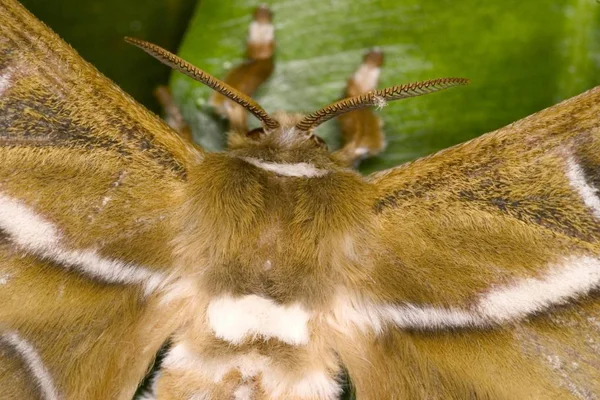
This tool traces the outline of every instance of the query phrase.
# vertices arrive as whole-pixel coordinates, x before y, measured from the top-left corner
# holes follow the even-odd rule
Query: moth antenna
[[[459,85],[465,85],[469,83],[469,79],[461,78],[440,78],[430,80],[395,86],[373,91],[359,95],[340,100],[306,116],[300,122],[296,124],[296,129],[306,132],[310,131],[330,119],[345,113],[361,108],[371,106],[375,106],[380,108],[385,105],[386,101],[390,101],[413,97],[431,93]]]
[[[264,109],[250,97],[239,91],[172,53],[154,44],[138,39],[129,37],[125,37],[125,41],[140,48],[163,63],[180,72],[206,85],[225,96],[241,105],[255,116],[269,129],[275,129],[279,127],[279,123],[268,115]]]

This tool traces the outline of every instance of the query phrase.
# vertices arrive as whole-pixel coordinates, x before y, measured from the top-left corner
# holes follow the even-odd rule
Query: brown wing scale
[[[0,398],[29,398],[32,392],[48,397],[90,399],[130,399],[160,345],[179,323],[175,303],[161,304],[155,291],[173,271],[170,241],[173,235],[172,218],[181,202],[189,163],[202,157],[200,152],[185,143],[169,128],[79,57],[77,53],[15,1],[7,0],[0,4],[0,212],[0,277],[3,282],[0,301]],[[28,224],[20,220],[26,235],[9,223],[14,218],[30,217]]]
[[[378,246],[373,246],[366,267],[368,272],[358,287],[356,297],[362,305],[385,316],[382,331],[361,332],[338,349],[361,398],[537,398],[560,399],[593,398],[600,390],[600,350],[598,346],[600,311],[597,290],[600,285],[600,216],[597,208],[600,172],[600,87],[477,139],[405,165],[369,176],[376,194],[372,209]]]

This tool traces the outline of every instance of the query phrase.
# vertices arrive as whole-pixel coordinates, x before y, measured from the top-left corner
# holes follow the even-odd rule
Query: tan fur
[[[598,168],[600,149],[600,87],[495,132],[395,169],[374,175],[368,179],[377,189],[379,199],[372,210],[379,220],[380,255],[366,262],[371,271],[361,290],[379,301],[447,305],[468,305],[480,293],[522,277],[544,275],[543,265],[571,254],[599,255],[600,223],[566,182],[565,155],[567,151],[576,154],[589,172],[588,179],[598,185]],[[577,306],[569,306],[504,329],[479,332],[414,333],[408,335],[390,332],[382,342],[365,337],[361,348],[354,339],[338,350],[356,385],[359,398],[381,398],[374,393],[393,393],[410,398],[588,398],[600,392],[600,350],[598,346],[600,308],[596,294]],[[402,364],[415,357],[428,368],[420,372],[401,374]],[[408,380],[393,390],[389,386],[391,375],[377,372],[390,370]],[[449,383],[437,386],[438,379]]]
[[[0,334],[14,330],[35,347],[62,398],[130,399],[161,344],[169,338],[189,350],[190,360],[232,367],[216,383],[209,368],[164,366],[157,379],[157,394],[162,400],[204,395],[228,400],[243,384],[252,390],[256,399],[318,399],[315,390],[334,390],[342,368],[347,369],[359,399],[587,399],[600,393],[600,306],[595,292],[507,322],[449,328],[401,329],[385,320],[380,330],[335,317],[344,309],[407,305],[472,310],[483,295],[526,278],[546,276],[550,267],[569,256],[600,257],[600,224],[566,176],[566,159],[575,158],[591,187],[600,188],[600,87],[498,131],[415,162],[364,178],[347,167],[307,133],[294,128],[302,116],[282,114],[274,116],[281,127],[253,138],[238,132],[232,135],[228,152],[207,154],[187,143],[100,75],[13,0],[0,4],[0,54],[0,74],[10,70],[13,77],[0,99],[0,191],[60,231],[60,246],[142,266],[162,279],[160,286],[146,294],[142,284],[107,282],[20,245],[10,232],[0,231],[0,273],[7,281],[0,290]],[[221,296],[260,296],[283,308],[299,303],[309,314],[307,343],[291,345],[276,337],[248,336],[236,344],[217,337],[206,313],[211,301]],[[24,357],[0,339],[0,397],[40,395],[35,380]],[[303,396],[298,388],[310,373],[322,373],[327,383]],[[230,359],[249,356],[258,372],[248,376]],[[298,168],[299,176],[287,176],[288,168]],[[269,393],[276,384],[282,387],[278,396]],[[260,167],[275,164],[275,172]]]
[[[171,251],[166,243],[173,229],[169,217],[180,202],[186,176],[185,165],[198,154],[186,145],[163,124],[85,62],[69,47],[13,0],[0,4],[0,73],[12,71],[10,85],[0,98],[0,192],[21,200],[37,213],[59,226],[70,248],[94,247],[102,255],[141,264],[157,271],[173,272]],[[0,244],[0,270],[11,278],[0,292],[0,329],[16,330],[37,348],[53,376],[59,392],[64,398],[95,399],[130,399],[159,348],[177,326],[183,309],[179,300],[163,306],[157,297],[143,297],[141,287],[102,283],[23,253],[5,241]],[[0,360],[3,372],[0,376],[0,398],[13,398],[12,376],[28,375]],[[111,197],[104,205],[103,197]]]

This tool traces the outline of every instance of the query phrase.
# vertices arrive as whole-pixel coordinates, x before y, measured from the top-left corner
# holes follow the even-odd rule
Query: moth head
[[[252,98],[175,55],[154,44],[134,38],[125,38],[126,41],[142,49],[165,64],[190,77],[210,87],[240,105],[257,118],[262,125],[247,132],[235,132],[230,141],[230,147],[237,148],[252,147],[258,144],[292,148],[312,146],[321,149],[326,149],[325,142],[315,134],[316,128],[323,123],[342,114],[366,107],[374,106],[380,108],[390,101],[413,97],[435,92],[454,86],[467,84],[470,80],[462,78],[443,78],[400,85],[372,91],[340,100],[307,115],[291,114],[279,112],[271,116],[256,102]]]
[[[278,124],[276,128],[270,128],[264,125],[247,131],[248,132],[234,131],[229,133],[228,142],[228,147],[233,150],[247,148],[267,148],[280,151],[294,149],[304,149],[304,150],[317,149],[327,151],[327,147],[325,141],[312,132],[300,132],[296,126],[305,116],[302,114],[289,113],[280,111],[273,114],[272,117]]]

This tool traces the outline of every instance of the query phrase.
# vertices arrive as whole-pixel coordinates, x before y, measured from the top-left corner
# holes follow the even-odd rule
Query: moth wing
[[[336,320],[347,338],[339,351],[361,398],[417,398],[585,398],[591,393],[600,393],[600,304],[597,293],[600,283],[600,87],[489,134],[422,159],[368,177],[376,192],[372,208],[374,233],[362,270],[364,275],[352,291],[339,296]]]
[[[76,52],[14,0],[5,0],[0,6],[0,398],[29,398],[41,392],[47,398],[131,398],[156,351],[178,322],[179,310],[174,303],[159,302],[157,293],[165,290],[169,276],[175,275],[172,257],[173,219],[184,197],[187,168],[200,156],[196,150],[182,142],[174,132],[78,56]]]

